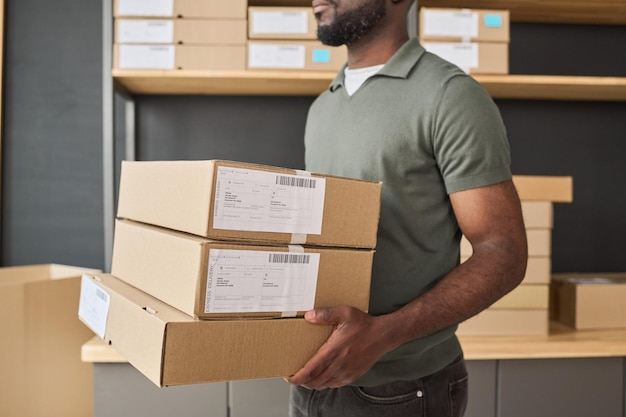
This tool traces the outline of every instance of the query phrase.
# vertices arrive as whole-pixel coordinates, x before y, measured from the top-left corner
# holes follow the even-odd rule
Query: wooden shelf
[[[254,71],[147,71],[113,70],[113,78],[131,94],[228,95],[248,95],[305,96],[317,95],[326,89],[334,77],[336,72]],[[494,98],[503,99],[574,100],[589,101],[626,101],[626,77],[539,76],[533,75],[476,75],[475,77]]]
[[[590,24],[601,24],[622,25],[626,24],[626,2],[622,0],[418,0],[419,7],[444,7],[486,9],[508,9],[511,13],[511,21],[518,22],[563,23]]]
[[[550,334],[543,336],[458,336],[463,348],[466,359],[473,360],[528,359],[569,358],[600,357],[626,357],[626,329],[579,331],[569,328],[553,321],[550,325]]]

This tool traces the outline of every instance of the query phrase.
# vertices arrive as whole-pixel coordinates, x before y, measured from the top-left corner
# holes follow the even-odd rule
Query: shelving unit
[[[199,94],[222,95],[317,95],[326,89],[336,74],[332,72],[251,71],[143,71],[113,70],[113,78],[131,94]],[[545,76],[541,75],[477,75],[475,77],[494,98],[505,99],[576,100],[603,101],[626,101],[626,77]]]
[[[336,74],[332,72],[297,71],[158,71],[112,70],[111,46],[113,41],[112,22],[112,0],[103,0],[104,27],[103,32],[103,82],[104,102],[103,127],[105,265],[110,265],[113,235],[114,199],[114,94],[122,95],[125,102],[125,127],[126,159],[134,159],[134,122],[135,112],[133,95],[243,95],[286,96],[314,96],[325,90]],[[475,75],[475,79],[481,83],[494,99],[583,101],[626,101],[626,77],[553,76],[539,75]],[[550,1],[528,0],[419,0],[418,7],[447,7],[509,9],[512,22],[573,23],[583,24],[626,24],[626,2],[622,0],[554,0]],[[247,0],[250,6],[310,6],[310,0]]]

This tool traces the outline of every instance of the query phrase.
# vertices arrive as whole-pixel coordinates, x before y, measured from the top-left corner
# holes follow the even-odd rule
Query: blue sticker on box
[[[501,15],[495,14],[486,14],[484,18],[486,27],[490,27],[497,28],[502,27],[502,19]]]
[[[313,53],[312,60],[315,63],[329,63],[331,60],[331,54],[329,49],[313,49]]]

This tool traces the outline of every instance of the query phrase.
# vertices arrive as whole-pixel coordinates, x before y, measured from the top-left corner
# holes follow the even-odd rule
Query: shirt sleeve
[[[511,179],[510,160],[510,149],[504,124],[499,109],[481,85],[468,75],[457,75],[447,80],[442,89],[433,113],[432,128],[433,151],[448,193],[452,193],[493,184]]]

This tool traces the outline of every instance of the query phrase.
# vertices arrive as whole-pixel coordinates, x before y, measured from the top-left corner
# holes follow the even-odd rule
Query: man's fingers
[[[338,307],[324,308],[312,310],[306,312],[304,317],[309,323],[318,324],[338,324],[347,321],[350,315],[350,307],[341,306],[343,307]]]

